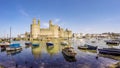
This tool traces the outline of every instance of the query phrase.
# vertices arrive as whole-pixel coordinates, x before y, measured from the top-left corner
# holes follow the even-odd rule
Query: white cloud
[[[25,10],[21,9],[18,11],[24,16],[28,17],[29,15]]]
[[[48,28],[49,27],[49,23],[43,22],[43,26],[42,27]]]
[[[53,21],[56,23],[60,22],[60,20],[61,19],[57,18]]]

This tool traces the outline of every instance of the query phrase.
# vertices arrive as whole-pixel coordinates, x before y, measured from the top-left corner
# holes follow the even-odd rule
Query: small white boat
[[[21,50],[23,48],[21,47],[16,48],[8,47],[7,46],[6,51],[10,51]]]
[[[61,45],[68,45],[68,42],[67,41],[63,41],[62,40]]]
[[[1,44],[0,42],[0,46],[3,47],[9,46],[11,44],[8,42],[2,42]]]

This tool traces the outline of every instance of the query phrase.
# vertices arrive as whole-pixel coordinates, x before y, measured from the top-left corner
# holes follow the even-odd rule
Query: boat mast
[[[11,26],[10,28],[10,40],[9,40],[11,44]]]

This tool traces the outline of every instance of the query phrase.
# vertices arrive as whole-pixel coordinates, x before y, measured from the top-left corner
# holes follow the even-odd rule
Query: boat
[[[119,44],[120,42],[117,40],[105,40],[106,44]]]
[[[18,50],[22,49],[22,48],[19,43],[13,43],[12,45],[11,43],[9,47],[6,47],[6,51],[11,51]]]
[[[63,53],[62,52],[64,59],[68,62],[76,62],[77,61],[75,57],[71,57],[73,58],[67,56]]]
[[[77,53],[75,52],[73,47],[66,47],[62,49],[62,53],[66,55],[67,56],[72,58],[73,56],[74,58]]]
[[[85,46],[84,46],[78,46],[78,49],[82,49],[85,50],[89,48]]]
[[[120,49],[114,48],[104,48],[102,49],[98,49],[99,53],[102,54],[106,54],[113,55],[120,56]]]
[[[46,45],[48,46],[52,46],[55,45],[51,42],[47,42]]]
[[[32,45],[32,43],[30,42],[25,42],[25,45]]]
[[[8,42],[2,42],[1,44],[0,42],[0,47],[6,47],[10,45],[10,43]]]
[[[85,49],[92,50],[96,50],[97,48],[97,46],[94,46],[86,44],[83,46],[78,46],[78,49]]]
[[[91,41],[91,43],[95,43],[97,41]]]
[[[39,46],[39,43],[32,43],[32,46]]]
[[[68,45],[68,42],[64,41],[63,42],[62,40],[61,45]]]
[[[96,50],[97,48],[97,46],[93,46],[88,44],[83,45],[88,47],[88,49],[92,50]]]

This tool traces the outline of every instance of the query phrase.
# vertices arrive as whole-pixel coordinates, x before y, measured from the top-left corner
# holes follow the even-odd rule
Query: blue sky
[[[41,23],[41,27],[45,28],[48,27],[48,21],[51,19],[55,25],[56,24],[57,24],[64,28],[67,28],[72,30],[73,32],[78,33],[94,33],[111,32],[120,32],[120,0],[0,0],[0,37],[5,37],[8,33],[9,35],[9,31],[10,25],[12,28],[12,36],[17,36],[17,34],[21,34],[27,31],[28,33],[30,30],[30,25],[32,22],[32,20],[35,16],[35,18],[40,19]]]

